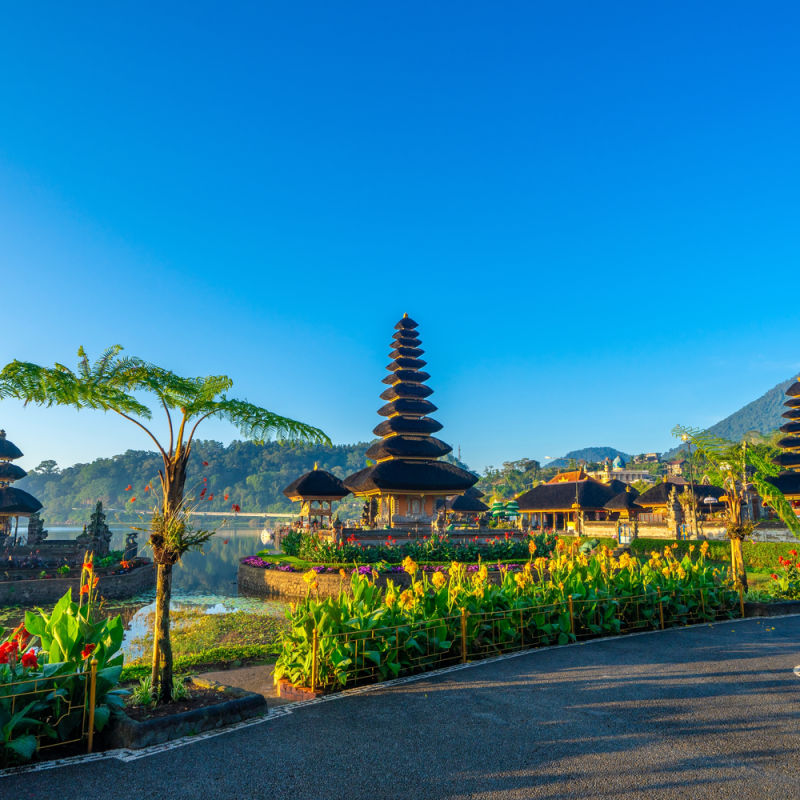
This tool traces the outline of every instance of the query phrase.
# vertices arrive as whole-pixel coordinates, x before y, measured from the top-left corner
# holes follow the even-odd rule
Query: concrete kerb
[[[764,617],[745,617],[671,628],[596,638],[567,644],[532,648],[399,678],[346,690],[311,699],[286,704],[270,709],[267,714],[219,728],[184,737],[160,744],[135,750],[125,749],[108,750],[104,752],[80,755],[0,770],[0,778],[109,759],[130,762],[187,746],[197,742],[267,723],[292,714],[297,710],[323,703],[338,701],[354,696],[429,679],[442,675],[557,649],[585,646],[611,641],[695,630],[699,628],[733,624],[764,623]],[[782,615],[779,619],[800,617],[799,613]],[[793,671],[800,678],[800,664]]]

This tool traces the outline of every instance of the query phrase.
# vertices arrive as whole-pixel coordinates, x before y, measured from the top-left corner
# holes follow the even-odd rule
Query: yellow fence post
[[[740,609],[741,616],[743,619],[745,615],[744,602],[744,594],[743,585],[740,583],[738,588]]]
[[[462,663],[467,663],[467,630],[466,625],[467,613],[466,608],[461,608],[461,647]]]
[[[92,754],[93,748],[94,727],[95,719],[96,687],[96,682],[98,662],[96,658],[93,658],[90,663],[89,705],[89,718],[88,741],[87,752]]]
[[[313,631],[312,644],[312,662],[311,685],[312,692],[316,690],[318,675],[318,634],[316,626]]]
[[[664,628],[664,619],[661,588],[658,588],[658,601],[660,620],[660,626],[663,631]]]
[[[573,599],[571,595],[568,598],[568,603],[570,623],[570,628],[571,634],[575,635],[574,612],[573,603]]]

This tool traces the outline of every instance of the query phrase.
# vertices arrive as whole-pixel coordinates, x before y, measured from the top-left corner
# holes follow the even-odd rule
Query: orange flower
[[[83,659],[87,659],[91,654],[96,647],[95,643],[89,643],[82,649],[81,655]]]
[[[136,501],[136,497],[131,497],[129,502],[133,503],[134,502]]]
[[[126,492],[132,490],[132,486],[130,483],[125,489]]]
[[[120,561],[120,567],[123,569],[128,569],[132,566],[130,562],[123,559],[123,560]]]
[[[80,589],[80,593],[81,595],[86,594],[88,594],[90,590],[89,583],[82,585]]]
[[[95,588],[97,585],[99,581],[99,577],[97,576],[95,576],[92,583],[92,588]]]
[[[145,493],[149,492],[150,491],[150,487],[148,484],[144,489]]]

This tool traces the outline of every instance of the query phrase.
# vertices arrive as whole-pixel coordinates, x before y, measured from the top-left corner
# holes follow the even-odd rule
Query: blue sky
[[[240,396],[323,427],[337,443],[370,438],[393,324],[406,311],[419,321],[445,439],[475,468],[516,458],[553,456],[589,444],[635,451],[670,448],[673,424],[710,425],[800,369],[800,331],[796,302],[800,142],[796,3],[586,3],[217,3],[11,4],[4,10],[0,38],[0,249],[5,316],[0,360],[72,361],[80,343],[95,353],[112,343],[184,374],[229,373]],[[136,429],[97,413],[28,409],[3,401],[0,422],[26,453],[26,467],[50,456],[64,465],[147,445]],[[226,441],[236,433],[225,425],[209,424],[204,435]]]

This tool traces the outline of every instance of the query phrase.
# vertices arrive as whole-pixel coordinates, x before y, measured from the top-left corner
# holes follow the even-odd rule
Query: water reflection
[[[240,559],[265,548],[260,539],[260,529],[245,527],[226,527],[215,534],[205,545],[202,552],[188,552],[175,568],[173,574],[173,593],[175,598],[205,596],[204,600],[215,602],[222,598],[238,598],[237,581],[237,572]],[[82,527],[48,527],[49,539],[74,539],[82,532]],[[111,548],[122,551],[126,534],[132,530],[131,526],[111,524],[112,537]],[[145,533],[139,533],[140,555],[151,557],[148,546],[142,543],[146,538]],[[240,598],[238,608],[244,598]]]

